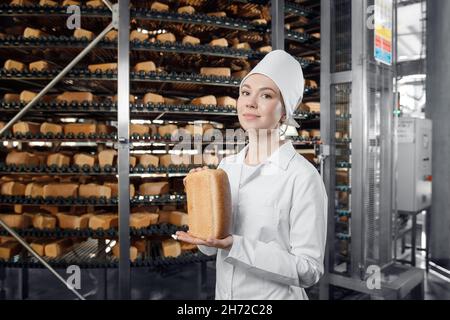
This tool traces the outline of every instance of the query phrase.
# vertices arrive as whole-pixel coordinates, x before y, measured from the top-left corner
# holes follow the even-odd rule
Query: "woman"
[[[197,245],[202,252],[208,255],[217,254],[216,269],[216,299],[308,299],[304,289],[317,283],[324,271],[323,262],[325,248],[327,209],[327,195],[321,178],[314,166],[296,152],[290,140],[280,140],[280,127],[283,123],[299,127],[293,118],[293,113],[302,101],[304,85],[303,73],[299,62],[283,50],[275,50],[265,56],[259,63],[241,82],[237,107],[239,122],[248,135],[249,142],[238,154],[223,158],[219,165],[228,175],[232,197],[233,226],[231,235],[224,239],[209,239],[205,241],[195,238],[184,232],[177,232],[174,238]],[[203,170],[199,168],[190,171]]]

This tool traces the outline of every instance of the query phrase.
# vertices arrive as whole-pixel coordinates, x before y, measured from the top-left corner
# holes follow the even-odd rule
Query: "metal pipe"
[[[0,136],[9,129],[12,125],[23,117],[28,111],[30,109],[58,82],[83,58],[96,46],[109,31],[113,29],[113,23],[110,23],[88,46],[84,49],[63,69],[45,88],[40,91],[38,95],[31,100],[25,107],[4,126],[0,131]]]
[[[271,27],[271,38],[272,46],[274,50],[279,49],[284,50],[285,46],[285,34],[284,30],[285,28],[284,24],[285,14],[284,9],[285,5],[284,0],[271,0],[271,14],[272,18]]]
[[[0,225],[10,234],[36,258],[61,282],[71,291],[81,300],[85,300],[85,298],[80,294],[71,286],[67,283],[65,279],[60,276],[46,261],[29,246],[27,242],[20,237],[14,230],[7,225],[4,221],[0,220]]]
[[[118,39],[118,141],[118,172],[119,176],[118,180],[119,190],[119,248],[120,252],[119,265],[119,295],[122,300],[130,300],[130,254],[129,250],[130,246],[129,218],[130,214],[130,199],[129,188],[130,184],[129,177],[129,136],[130,114],[129,102],[130,88],[130,60],[129,39],[130,19],[129,0],[120,0],[118,5],[113,12],[119,14],[114,19],[118,25],[119,34]]]

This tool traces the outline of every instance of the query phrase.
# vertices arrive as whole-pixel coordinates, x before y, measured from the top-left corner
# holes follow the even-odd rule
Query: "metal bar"
[[[110,1],[108,0],[102,0],[105,5],[111,10],[109,11],[113,11],[113,7]]]
[[[85,298],[81,295],[72,287],[67,283],[65,279],[60,276],[46,261],[29,246],[27,242],[22,239],[19,235],[4,222],[0,219],[0,225],[12,236],[28,251],[37,259],[61,282],[81,300],[85,300]]]
[[[129,252],[130,244],[129,221],[130,211],[129,182],[129,135],[130,113],[129,102],[130,84],[129,39],[130,19],[129,0],[121,0],[118,5],[118,28],[119,32],[118,45],[118,143],[118,162],[119,204],[119,243],[120,247],[119,270],[119,291],[120,299],[126,300],[130,300],[130,256]]]
[[[37,96],[32,99],[29,103],[0,130],[0,135],[4,134],[15,122],[21,119],[28,110],[34,106],[47,92],[69,72],[72,68],[92,50],[113,27],[113,23],[110,23],[88,46],[84,49],[63,69],[45,88],[41,90]]]
[[[279,49],[284,50],[285,44],[284,21],[284,0],[271,0],[271,14],[272,18],[271,23],[271,39],[273,51]]]
[[[334,154],[334,146],[331,145],[331,137],[332,133],[331,122],[331,117],[332,113],[330,108],[331,102],[331,72],[330,68],[331,50],[330,46],[331,40],[331,5],[329,0],[321,0],[320,4],[321,6],[321,68],[320,83],[321,87],[320,94],[320,100],[323,106],[327,106],[321,110],[320,124],[321,136],[324,144],[330,145],[332,149],[330,157],[321,170],[328,197],[327,216],[327,234],[326,249],[324,261],[325,267],[325,274],[322,278],[319,284],[319,296],[320,300],[329,300],[331,291],[328,274],[334,270],[334,249],[335,237],[334,214],[334,179],[332,166],[335,162]]]

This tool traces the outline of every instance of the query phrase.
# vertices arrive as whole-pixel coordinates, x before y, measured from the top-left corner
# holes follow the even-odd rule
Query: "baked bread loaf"
[[[188,211],[188,219],[189,233],[193,236],[205,240],[209,238],[221,239],[227,237],[231,232],[232,219],[231,200],[231,194],[229,182],[226,172],[221,169],[214,170],[212,169],[206,169],[197,172],[193,172],[188,174],[185,181]]]

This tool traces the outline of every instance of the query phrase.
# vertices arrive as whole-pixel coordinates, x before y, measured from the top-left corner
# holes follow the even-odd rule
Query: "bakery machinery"
[[[323,173],[329,197],[328,253],[326,267],[326,274],[321,285],[321,299],[332,299],[340,289],[349,290],[374,298],[401,299],[411,294],[418,298],[423,296],[423,271],[395,264],[393,250],[396,231],[393,222],[396,216],[394,166],[397,162],[395,144],[397,116],[393,92],[395,55],[392,39],[395,29],[395,1],[351,0],[334,0],[330,2],[323,0],[321,18],[322,28],[321,104],[328,107],[321,109],[321,134],[324,145],[321,158],[325,159]]]
[[[317,165],[317,151],[320,144],[320,31],[318,1],[185,0],[181,1],[124,1],[13,0],[0,3],[0,128],[1,132],[0,181],[0,298],[12,299],[34,297],[32,288],[37,274],[50,276],[54,284],[46,298],[68,297],[106,299],[113,298],[211,298],[213,293],[205,291],[207,271],[213,267],[214,257],[204,256],[193,246],[173,241],[170,236],[178,230],[187,230],[186,196],[182,180],[190,169],[205,165],[216,169],[221,156],[239,151],[243,144],[227,148],[225,143],[213,140],[218,135],[226,136],[226,130],[239,128],[236,112],[239,82],[264,55],[274,49],[283,48],[294,55],[302,65],[306,80],[304,102],[295,116],[302,124],[301,130],[291,130],[289,136],[300,153]],[[198,290],[163,291],[176,279],[188,285],[194,283]],[[80,8],[80,25],[73,30],[66,19],[78,18],[66,9],[74,5]],[[75,275],[81,269],[81,289],[77,289],[77,280],[68,292],[65,285],[69,275]],[[186,137],[196,144],[177,153],[175,145]],[[140,294],[150,287],[160,293]],[[187,270],[196,271],[189,277],[180,275]],[[213,139],[198,143],[200,137]],[[207,147],[203,157],[197,155]],[[153,279],[149,285],[144,279]]]

